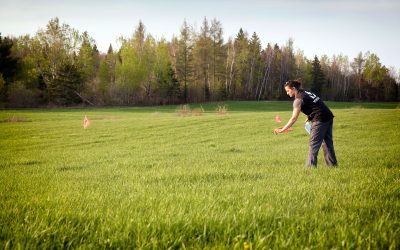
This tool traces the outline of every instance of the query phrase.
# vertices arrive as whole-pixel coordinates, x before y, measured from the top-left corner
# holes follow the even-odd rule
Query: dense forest
[[[289,79],[299,79],[307,89],[313,90],[326,100],[343,101],[399,101],[399,71],[382,65],[378,56],[370,52],[360,53],[350,60],[346,55],[323,56],[307,59],[301,50],[293,51],[293,40],[289,38],[285,45],[268,44],[264,49],[255,31],[251,36],[241,28],[232,40],[224,41],[222,24],[216,19],[209,21],[205,18],[198,32],[184,20],[179,35],[168,41],[164,39],[156,40],[152,35],[147,33],[143,23],[139,22],[131,37],[119,37],[120,47],[117,51],[111,45],[106,53],[100,53],[93,38],[86,32],[82,33],[55,18],[50,20],[45,28],[40,30],[32,37],[28,35],[19,37],[0,37],[0,107],[21,107],[91,105],[157,105],[229,100],[288,100],[282,85]]]

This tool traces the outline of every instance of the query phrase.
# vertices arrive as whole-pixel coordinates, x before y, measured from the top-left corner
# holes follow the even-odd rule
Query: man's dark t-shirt
[[[303,90],[299,90],[299,94],[297,98],[301,99],[302,100],[301,105],[301,111],[306,115],[307,115],[309,121],[316,121],[327,122],[333,119],[334,116],[330,109],[326,106],[322,100],[312,92]]]

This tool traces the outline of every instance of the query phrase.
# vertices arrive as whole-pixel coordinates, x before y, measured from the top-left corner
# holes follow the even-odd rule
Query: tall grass
[[[196,248],[259,249],[263,248],[308,249],[342,248],[349,249],[399,249],[400,245],[400,113],[396,103],[374,104],[328,103],[335,115],[334,126],[334,139],[339,167],[334,169],[325,167],[321,152],[318,169],[306,169],[305,164],[308,136],[304,129],[304,117],[300,117],[292,132],[276,136],[272,130],[280,125],[273,120],[277,114],[286,122],[291,116],[291,102],[229,102],[202,104],[202,116],[176,116],[177,106],[130,108],[27,110],[0,110],[0,166],[0,248]],[[85,114],[91,121],[89,128],[84,130],[82,124]],[[220,116],[216,110],[225,104],[225,115]],[[201,107],[191,104],[192,110]],[[20,120],[10,119],[18,116]]]

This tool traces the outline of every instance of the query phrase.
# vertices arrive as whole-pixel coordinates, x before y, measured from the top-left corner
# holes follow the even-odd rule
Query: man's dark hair
[[[288,87],[293,88],[293,87],[298,90],[302,89],[301,88],[301,82],[297,80],[291,80],[287,81],[284,85],[284,87]]]

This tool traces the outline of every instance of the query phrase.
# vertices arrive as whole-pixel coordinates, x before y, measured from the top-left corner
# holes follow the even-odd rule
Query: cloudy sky
[[[199,30],[205,16],[209,20],[216,18],[221,22],[223,27],[225,40],[231,37],[235,37],[241,27],[251,35],[254,31],[258,34],[264,47],[269,43],[285,44],[289,37],[294,38],[294,47],[303,51],[308,58],[325,54],[329,56],[341,54],[347,55],[351,61],[360,51],[364,53],[368,51],[378,54],[382,64],[400,69],[400,0],[275,0],[203,0],[199,1],[181,0],[109,0],[63,0],[0,0],[0,31],[4,37],[8,35],[16,36],[27,34],[34,35],[40,28],[44,28],[51,18],[58,17],[62,23],[66,23],[81,32],[88,31],[89,35],[94,38],[100,51],[106,52],[110,42],[114,48],[118,48],[117,38],[121,36],[130,37],[140,20],[144,23],[147,32],[158,39],[163,38],[170,40],[173,35],[178,35],[184,19]]]

